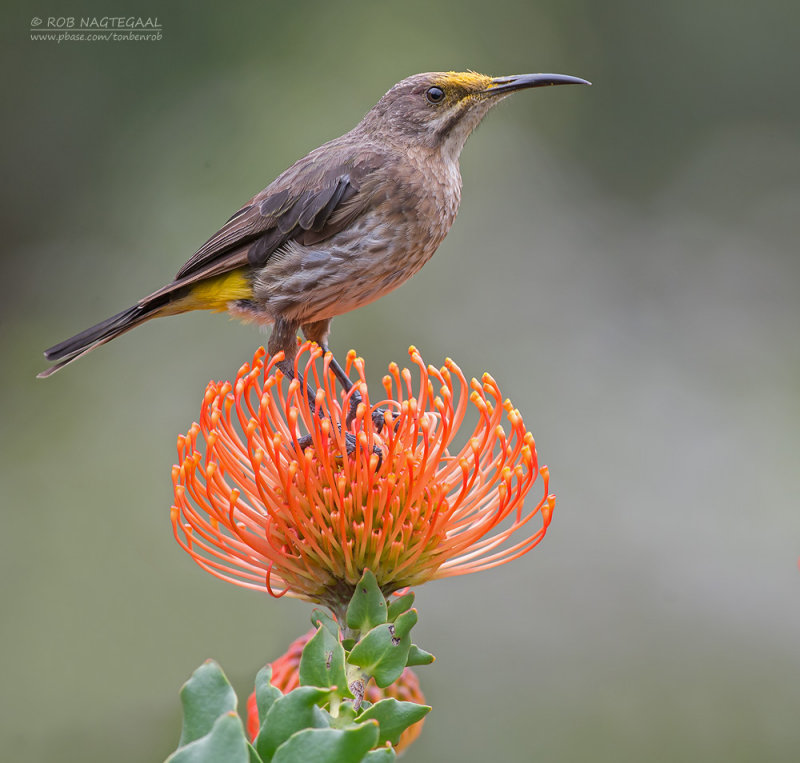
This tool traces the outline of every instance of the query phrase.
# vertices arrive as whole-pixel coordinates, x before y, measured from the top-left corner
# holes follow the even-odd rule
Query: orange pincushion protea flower
[[[551,519],[555,498],[548,494],[548,469],[538,465],[534,439],[509,401],[503,401],[497,384],[488,374],[468,384],[457,365],[448,359],[442,369],[426,366],[414,347],[409,354],[420,378],[414,386],[412,372],[392,364],[383,382],[387,399],[371,405],[362,360],[349,353],[346,372],[357,371],[354,387],[363,397],[353,421],[346,422],[353,392],[337,396],[333,373],[317,345],[306,343],[300,347],[294,369],[317,390],[315,395],[296,379],[288,381],[275,366],[282,356],[268,357],[262,347],[239,372],[234,383],[208,383],[199,422],[178,439],[179,465],[173,467],[175,499],[171,517],[177,540],[198,564],[219,578],[277,596],[285,594],[342,609],[366,567],[374,573],[384,594],[429,580],[487,569],[521,556],[542,540]],[[453,453],[450,448],[471,402],[479,420],[463,448]],[[544,493],[533,508],[523,514],[523,500],[540,474]],[[385,425],[375,432],[371,412],[385,407]]]
[[[285,694],[299,686],[299,666],[303,649],[316,631],[312,629],[292,643],[286,653],[272,663],[272,677],[270,683]],[[391,686],[381,689],[371,679],[365,693],[365,699],[374,704],[382,699],[389,698],[421,704],[425,704],[425,698],[420,688],[417,676],[410,668],[405,668],[399,678]],[[247,732],[252,742],[257,737],[260,727],[255,691],[252,692],[247,701]],[[424,719],[408,727],[401,735],[398,744],[395,748],[398,752],[407,747],[420,735]]]

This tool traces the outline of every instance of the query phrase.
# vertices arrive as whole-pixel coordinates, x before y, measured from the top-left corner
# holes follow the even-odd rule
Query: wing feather
[[[332,161],[330,147],[327,152],[315,151],[299,161],[230,218],[178,271],[176,281],[190,283],[246,264],[263,266],[274,252],[291,239],[305,245],[316,244],[342,230],[368,207],[375,183],[369,181],[382,162],[381,156],[374,154],[361,155],[356,162],[344,157],[342,161]]]

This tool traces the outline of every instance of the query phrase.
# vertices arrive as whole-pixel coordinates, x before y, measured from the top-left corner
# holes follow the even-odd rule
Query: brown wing
[[[371,198],[374,185],[374,170],[382,164],[378,155],[362,155],[354,160],[350,150],[329,145],[316,150],[296,163],[229,219],[227,223],[205,243],[179,271],[175,279],[185,284],[248,264],[255,266],[264,265],[272,254],[289,240],[296,240],[305,245],[321,242],[347,226],[364,211]],[[335,154],[343,154],[341,160]]]

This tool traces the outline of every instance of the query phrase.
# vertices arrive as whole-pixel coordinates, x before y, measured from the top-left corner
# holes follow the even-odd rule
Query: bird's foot
[[[349,401],[349,407],[345,422],[348,429],[357,416],[358,407],[363,401],[360,393],[357,389],[352,391]],[[387,409],[381,407],[372,410],[370,415],[375,431],[380,432],[386,424],[385,416]]]
[[[345,421],[346,427],[349,428],[357,416],[358,408],[363,401],[362,395],[358,389],[354,389],[354,384],[345,370],[338,362],[325,343],[320,345],[326,354],[330,353],[330,368],[340,383],[345,393],[349,395],[349,406]],[[379,432],[384,428],[386,408],[377,408],[370,413],[374,430]]]
[[[354,433],[344,432],[345,445],[345,449],[348,456],[354,455],[357,447],[357,439]],[[313,445],[313,437],[309,434],[303,436],[298,439],[298,445],[302,451]],[[383,458],[383,453],[379,446],[373,445],[373,453],[377,456],[378,460],[376,470],[380,468]]]

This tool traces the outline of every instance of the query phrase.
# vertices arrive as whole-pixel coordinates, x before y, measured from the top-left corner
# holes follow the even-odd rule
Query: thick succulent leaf
[[[218,664],[212,660],[208,660],[196,670],[181,689],[180,696],[183,708],[183,724],[179,747],[183,747],[191,742],[207,735],[221,715],[237,710],[237,697],[227,678]]]
[[[324,625],[330,632],[330,633],[338,638],[340,633],[339,624],[326,612],[319,608],[313,608],[311,615],[311,619],[312,625],[316,628],[320,625]]]
[[[347,681],[345,671],[345,652],[339,640],[338,635],[335,636],[321,623],[315,635],[309,640],[303,649],[299,669],[299,677],[301,685],[321,687],[337,687],[337,693],[341,696],[352,696],[347,687]]]
[[[394,622],[398,616],[408,610],[414,604],[415,594],[410,592],[400,597],[393,597],[388,604],[387,621]]]
[[[369,750],[377,744],[379,732],[377,723],[368,722],[345,729],[306,729],[295,734],[277,749],[272,763],[360,763]]]
[[[387,606],[385,598],[378,585],[374,574],[369,570],[365,570],[359,582],[348,606],[346,616],[346,621],[349,628],[363,633],[378,625],[387,622]]]
[[[353,724],[358,713],[355,709],[352,702],[340,702],[338,708],[338,712],[336,716],[331,716],[330,721],[331,727],[343,729],[348,727]]]
[[[266,763],[270,762],[278,747],[296,732],[309,728],[324,728],[328,726],[325,715],[317,705],[325,701],[330,694],[329,690],[308,686],[301,686],[274,701],[266,715],[254,745],[257,752]]]
[[[408,635],[413,627],[418,622],[418,615],[416,610],[412,609],[398,616],[394,622],[395,636],[402,639]]]
[[[218,717],[208,734],[181,747],[167,759],[167,763],[219,763],[223,761],[227,763],[255,763],[249,752],[246,736],[241,720],[235,712],[227,712]]]
[[[387,745],[387,746],[372,750],[362,759],[362,763],[391,763],[396,760],[397,756],[393,747]]]
[[[271,665],[265,665],[257,674],[255,681],[256,702],[258,710],[258,716],[262,724],[269,710],[274,702],[283,695],[281,691],[270,683],[272,675],[272,669]]]
[[[396,626],[392,624],[383,624],[372,629],[355,645],[347,660],[350,664],[362,669],[363,673],[373,676],[378,686],[384,688],[394,682],[400,675],[405,668],[411,643],[409,634],[402,638],[396,637]]]
[[[377,720],[380,726],[379,744],[384,744],[388,741],[396,745],[400,736],[408,727],[420,720],[431,710],[430,706],[418,704],[413,702],[399,701],[393,698],[386,698],[376,703],[359,715],[356,721],[360,723],[372,719]]]
[[[433,663],[435,659],[434,655],[420,648],[416,645],[412,643],[409,652],[406,665],[409,667],[420,665],[427,665]]]

